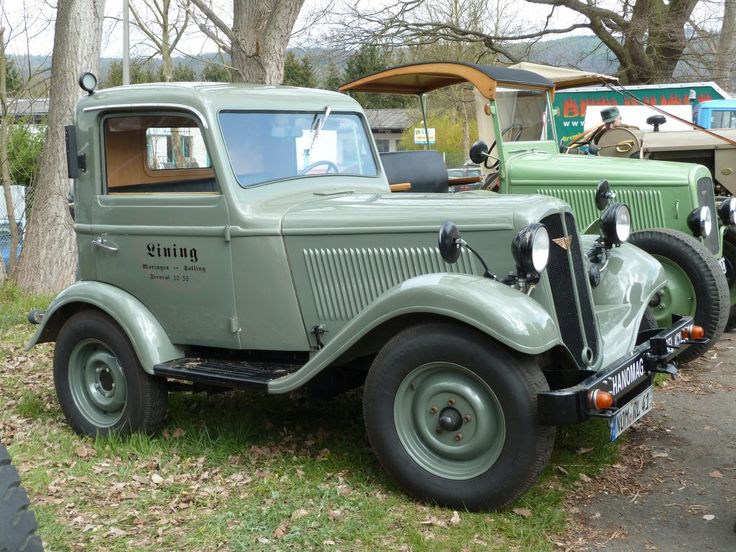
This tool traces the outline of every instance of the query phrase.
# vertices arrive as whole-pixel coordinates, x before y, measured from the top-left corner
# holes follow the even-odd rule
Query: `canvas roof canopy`
[[[353,91],[379,93],[422,94],[441,88],[465,82],[472,84],[488,99],[494,99],[497,86],[504,86],[522,88],[545,89],[555,86],[552,81],[541,75],[527,70],[454,62],[426,62],[390,68],[352,81],[342,85],[339,90],[343,92]]]
[[[618,83],[618,78],[603,74],[563,67],[559,67],[533,63],[529,62],[521,62],[508,67],[514,69],[526,70],[540,75],[545,77],[554,83],[556,90],[561,90],[576,87],[592,85],[599,85],[607,83]]]

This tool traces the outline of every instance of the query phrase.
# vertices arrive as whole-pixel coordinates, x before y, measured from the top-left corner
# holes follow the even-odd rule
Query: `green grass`
[[[34,329],[25,320],[26,311],[46,304],[46,299],[27,299],[14,288],[0,288],[0,437],[8,444],[31,498],[47,548],[56,551],[99,550],[313,550],[500,550],[553,551],[550,536],[564,532],[567,521],[562,505],[567,495],[580,485],[580,474],[592,475],[616,460],[617,445],[608,444],[608,427],[598,422],[559,430],[551,464],[539,483],[510,509],[488,513],[457,512],[414,502],[401,492],[383,471],[368,447],[363,426],[360,392],[351,392],[331,401],[308,406],[283,396],[269,397],[249,392],[211,394],[171,393],[169,418],[163,432],[153,437],[140,436],[93,439],[79,437],[68,428],[56,400],[51,367],[53,345],[42,345],[27,353],[22,348]]]

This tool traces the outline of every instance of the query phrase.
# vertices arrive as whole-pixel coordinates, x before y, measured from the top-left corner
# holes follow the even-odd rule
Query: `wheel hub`
[[[463,419],[459,411],[452,407],[446,407],[440,412],[439,423],[440,428],[446,431],[457,431],[462,425]]]

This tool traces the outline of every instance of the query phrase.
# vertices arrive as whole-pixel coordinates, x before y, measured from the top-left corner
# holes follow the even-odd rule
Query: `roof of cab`
[[[169,107],[178,105],[199,111],[215,113],[226,110],[249,110],[308,111],[323,110],[329,105],[333,110],[362,111],[358,103],[347,95],[336,92],[314,89],[283,86],[248,84],[211,83],[148,83],[102,89],[80,100],[78,109],[86,111],[128,107],[154,108],[159,104]]]

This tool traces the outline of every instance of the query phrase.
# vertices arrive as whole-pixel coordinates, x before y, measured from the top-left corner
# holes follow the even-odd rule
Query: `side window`
[[[195,120],[185,116],[135,116],[115,117],[104,120],[106,179],[108,194],[133,193],[215,193],[219,191],[204,140],[200,129]]]

